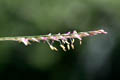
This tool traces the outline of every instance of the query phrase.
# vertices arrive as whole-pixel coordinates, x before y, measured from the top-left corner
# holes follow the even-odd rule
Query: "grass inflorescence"
[[[58,49],[57,48],[53,46],[53,43],[56,41],[60,43],[60,47],[65,51],[70,50],[70,48],[74,49],[74,45],[75,39],[78,39],[80,42],[80,46],[82,43],[82,38],[85,37],[94,36],[98,34],[107,34],[107,32],[102,29],[98,30],[85,32],[78,32],[75,30],[72,32],[68,32],[63,34],[59,33],[57,34],[53,34],[49,33],[48,35],[44,35],[32,36],[27,36],[13,37],[2,37],[1,36],[0,41],[5,41],[9,40],[12,41],[16,41],[24,43],[24,45],[28,46],[29,45],[31,44],[30,41],[36,42],[40,43],[38,42],[43,41],[45,42],[50,46],[51,50],[58,51]],[[63,46],[66,44],[67,44],[67,47]]]

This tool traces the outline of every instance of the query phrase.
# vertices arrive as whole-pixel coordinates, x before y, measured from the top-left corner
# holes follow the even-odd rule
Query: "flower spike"
[[[86,37],[93,36],[100,34],[107,34],[107,32],[102,29],[98,30],[85,32],[78,32],[75,30],[71,33],[72,32],[68,32],[63,34],[57,33],[59,34],[53,34],[49,33],[48,35],[44,35],[32,36],[26,36],[12,37],[0,37],[0,41],[8,41],[8,40],[12,41],[16,41],[24,43],[24,45],[29,46],[27,45],[32,44],[28,41],[38,42],[43,41],[43,42],[47,42],[51,49],[51,50],[58,51],[58,49],[52,45],[55,41],[58,42],[60,42],[60,47],[65,51],[70,50],[70,48],[74,49],[74,45],[75,39],[79,39],[80,43],[81,46],[82,42],[82,38]],[[67,44],[67,50],[66,47],[64,45],[65,44]],[[70,43],[68,42],[69,38],[71,42]],[[53,41],[51,43],[48,41]]]

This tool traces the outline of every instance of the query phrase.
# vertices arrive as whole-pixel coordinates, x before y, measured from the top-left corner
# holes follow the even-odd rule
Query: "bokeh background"
[[[20,43],[14,42],[0,42],[0,80],[27,80],[31,79],[36,80],[108,80],[112,78],[115,80],[116,76],[120,76],[120,52],[119,54],[120,48],[120,11],[120,0],[0,0],[0,37],[9,36],[13,36],[36,35],[52,33],[64,33],[68,31],[74,31],[72,30],[83,31],[87,31],[99,29],[103,29],[107,31],[109,35],[100,35],[83,39],[83,43],[80,47],[78,39],[75,43],[75,50],[72,50],[65,52],[60,48],[58,43],[53,43],[59,50],[58,52],[52,51],[46,43],[32,43],[32,45],[27,47]]]

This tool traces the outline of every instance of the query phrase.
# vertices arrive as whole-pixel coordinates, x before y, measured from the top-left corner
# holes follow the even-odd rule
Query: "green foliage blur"
[[[21,80],[28,79],[26,80],[32,79],[37,80],[35,79],[48,80],[108,80],[115,75],[120,75],[116,73],[120,71],[120,53],[119,55],[120,39],[120,0],[0,0],[0,37],[13,36],[25,36],[38,35],[52,33],[64,33],[70,31],[76,30],[80,32],[81,31],[87,31],[99,29],[103,29],[108,32],[108,35],[100,35],[83,39],[83,44],[79,46],[79,42],[77,39],[75,42],[75,50],[72,50],[65,52],[59,47],[59,43],[55,42],[54,44],[59,50],[58,52],[52,51],[49,47],[47,43],[39,42],[41,43],[32,43],[32,45],[26,47],[21,43],[7,41],[5,42],[0,42],[0,76],[1,74],[0,80]]]

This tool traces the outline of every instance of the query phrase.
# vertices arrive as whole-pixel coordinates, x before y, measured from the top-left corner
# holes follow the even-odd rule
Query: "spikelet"
[[[60,47],[64,50],[62,51],[66,51],[66,50],[65,46],[61,44]]]

